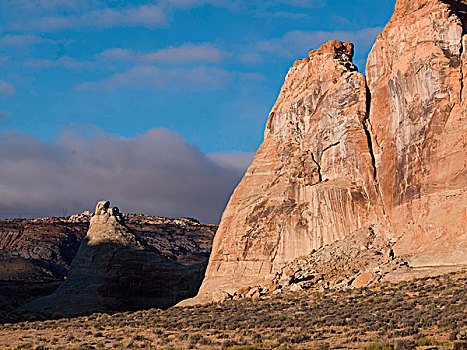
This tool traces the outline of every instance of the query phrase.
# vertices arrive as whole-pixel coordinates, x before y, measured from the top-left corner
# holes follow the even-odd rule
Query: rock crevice
[[[373,138],[374,136],[372,132],[372,127],[370,118],[371,100],[371,92],[368,86],[367,81],[365,76],[365,81],[367,85],[366,87],[367,91],[366,108],[366,113],[364,118],[362,122],[362,126],[364,131],[367,138],[368,149],[370,153],[371,161],[373,172],[373,177],[375,184],[381,203],[381,209],[384,217],[386,217],[386,213],[383,195],[382,194],[378,178],[378,174],[375,153],[375,147],[373,144]],[[375,141],[376,144],[376,138]]]
[[[318,181],[319,183],[323,181],[323,179],[321,171],[321,167],[319,163],[316,159],[313,153],[310,153],[310,155],[312,160],[315,164],[317,168],[318,177]]]

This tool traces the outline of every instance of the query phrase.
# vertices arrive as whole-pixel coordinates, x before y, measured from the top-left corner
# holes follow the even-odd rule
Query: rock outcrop
[[[53,218],[25,220],[20,219],[8,220],[0,220],[0,281],[35,282],[46,282],[63,280],[86,232],[89,224],[89,220],[71,223],[65,219]]]
[[[72,316],[97,312],[109,312],[131,310],[154,307],[166,308],[181,300],[195,295],[203,278],[215,226],[207,228],[192,219],[167,220],[165,227],[159,223],[164,218],[153,218],[153,224],[158,224],[159,236],[141,234],[141,226],[138,231],[130,229],[116,207],[110,208],[108,201],[98,202],[96,210],[90,221],[89,230],[73,260],[66,280],[52,295],[38,299],[24,306],[20,310],[52,316]],[[176,231],[177,226],[183,226],[186,231],[193,231],[183,238],[183,233],[178,236],[171,231]],[[145,230],[155,232],[150,223],[145,223]],[[200,236],[193,240],[188,237],[194,234]],[[175,235],[175,241],[170,242]]]
[[[43,296],[51,294],[63,281],[67,274],[70,265],[89,226],[89,220],[71,223],[65,218],[46,218],[30,220],[23,219],[5,220],[0,220],[0,320],[3,312],[9,312],[26,303]]]
[[[466,170],[467,154],[467,96],[464,88],[467,69],[466,53],[467,0],[399,0],[396,5],[395,12],[388,25],[378,37],[369,57],[366,70],[369,89],[371,93],[371,104],[369,121],[374,148],[377,176],[383,199],[385,210],[390,220],[390,231],[398,242],[394,247],[396,254],[412,254],[412,266],[467,264],[467,174]]]
[[[309,58],[297,61],[288,73],[278,99],[269,116],[263,142],[245,176],[234,192],[225,210],[215,239],[205,279],[197,297],[181,304],[190,304],[212,300],[214,295],[235,293],[238,288],[267,285],[280,269],[298,257],[309,255],[312,250],[334,242],[362,229],[378,226],[387,244],[393,246],[393,254],[407,256],[412,267],[456,265],[467,264],[467,248],[466,105],[463,70],[466,62],[464,28],[467,24],[467,0],[398,0],[394,15],[371,51],[367,67],[368,80],[352,64],[353,44],[331,41],[309,54]],[[353,271],[356,287],[372,282],[368,271]]]
[[[206,276],[196,302],[206,301],[211,298],[211,293],[219,289],[230,293],[242,286],[262,284],[274,276],[278,269],[295,258],[343,237],[359,228],[384,219],[380,196],[374,176],[373,162],[365,124],[368,114],[368,96],[365,78],[352,63],[353,44],[331,41],[320,48],[309,53],[309,58],[297,61],[289,71],[277,101],[269,116],[263,141],[252,164],[233,194],[222,217],[221,223],[215,238]]]

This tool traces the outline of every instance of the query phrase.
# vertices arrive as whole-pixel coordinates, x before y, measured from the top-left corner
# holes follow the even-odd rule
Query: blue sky
[[[241,0],[162,0],[158,1],[88,0],[1,0],[0,5],[0,136],[5,152],[30,143],[61,155],[80,154],[78,150],[104,140],[118,140],[129,147],[148,136],[162,138],[154,129],[165,135],[169,134],[204,160],[206,166],[216,166],[234,173],[216,203],[223,203],[259,145],[268,113],[276,98],[286,73],[295,60],[306,56],[308,51],[331,39],[355,42],[356,48],[355,64],[363,71],[367,54],[376,37],[391,16],[396,0],[338,0],[334,1],[294,0],[245,1]],[[22,161],[0,159],[2,167],[16,163],[8,174],[0,173],[0,195],[7,198],[0,205],[0,216],[11,216],[20,211],[30,216],[56,213],[62,205],[77,211],[85,206],[86,199],[80,204],[68,204],[74,193],[60,199],[66,204],[50,203],[49,209],[42,211],[21,203],[23,183],[10,179],[18,171],[31,173],[24,183],[46,186],[35,176],[38,165],[30,150],[25,148]],[[176,209],[166,210],[153,204],[161,198],[156,196],[144,205],[130,204],[127,209],[171,216],[196,215],[213,222],[222,208],[206,210]],[[177,158],[178,154],[159,140],[152,140],[172,158]],[[47,197],[57,189],[51,183],[47,191],[35,196]],[[110,189],[96,194],[100,196],[113,194]],[[61,164],[62,169],[70,170],[70,164]],[[67,141],[71,139],[77,142],[72,148]],[[61,174],[50,175],[61,181]],[[110,168],[116,170],[118,166],[111,163]]]

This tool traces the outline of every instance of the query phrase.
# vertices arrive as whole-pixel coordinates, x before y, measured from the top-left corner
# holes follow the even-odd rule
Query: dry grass
[[[279,295],[264,300],[250,299],[186,308],[172,308],[165,311],[154,309],[132,313],[106,314],[96,314],[87,317],[6,324],[0,327],[0,349],[99,349],[103,348],[124,349],[229,349],[233,350],[268,349],[433,349],[453,349],[455,341],[466,337],[467,325],[467,299],[466,292],[467,272],[432,278],[425,278],[397,284],[383,284],[379,287],[349,291],[305,292]]]

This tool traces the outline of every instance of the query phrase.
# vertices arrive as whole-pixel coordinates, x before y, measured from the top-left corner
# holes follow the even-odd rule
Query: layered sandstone
[[[125,221],[126,215],[121,215],[116,207],[110,209],[108,201],[98,202],[95,213],[90,220],[89,229],[74,258],[68,273],[68,277],[52,295],[38,299],[22,307],[21,311],[40,313],[49,316],[71,316],[96,312],[110,312],[155,307],[166,308],[196,293],[204,275],[214,227],[206,227],[191,219],[165,220],[165,225],[161,224],[164,218],[146,217],[142,228],[137,226],[136,222],[132,222],[133,229],[129,227]],[[147,232],[161,231],[155,235]]]
[[[46,282],[62,280],[66,275],[70,265],[88,228],[89,221],[70,222],[66,219],[52,218],[45,219],[25,220],[20,219],[8,220],[0,220],[0,281],[35,282]]]
[[[365,78],[352,63],[353,44],[332,41],[309,53],[309,58],[297,61],[289,71],[276,103],[269,116],[263,141],[253,162],[233,194],[224,212],[219,229],[215,237],[207,272],[198,297],[189,303],[209,300],[216,290],[231,292],[242,286],[261,284],[273,277],[280,267],[300,256],[308,254],[314,249],[339,239],[362,227],[384,219],[381,207],[365,123],[367,118],[367,91]]]
[[[370,124],[376,163],[376,171],[385,209],[390,221],[390,230],[397,243],[394,247],[396,254],[412,254],[411,265],[416,266],[467,264],[467,182],[466,163],[467,159],[466,118],[467,96],[464,88],[466,67],[465,27],[467,23],[467,0],[399,0],[396,5],[395,12],[388,25],[378,37],[369,57],[366,70],[369,89],[371,93]]]
[[[89,222],[69,222],[64,218],[49,218],[32,220],[19,219],[9,220],[0,220],[0,320],[3,316],[1,312],[9,312],[24,304],[42,296],[51,294],[63,281],[68,271],[70,265],[88,228]]]
[[[309,252],[377,224],[385,243],[381,246],[393,246],[395,257],[403,257],[408,268],[439,269],[467,264],[466,93],[464,87],[465,82],[467,9],[467,0],[398,0],[392,19],[378,38],[370,54],[367,66],[367,81],[351,62],[353,49],[351,44],[332,41],[310,52],[309,58],[297,61],[289,71],[277,101],[268,119],[263,142],[245,176],[235,191],[225,211],[215,240],[205,279],[198,296],[184,304],[208,301],[215,295],[228,295],[247,286],[267,286],[269,280],[285,266],[292,266],[294,259],[306,255],[316,276],[321,273],[315,269],[328,269],[313,260],[320,256]],[[360,286],[371,282],[377,276],[352,262],[352,271],[332,276],[335,281],[353,281],[349,286]],[[380,274],[378,278],[398,278],[396,272]],[[336,257],[325,264],[332,266],[340,259]],[[358,246],[347,246],[347,251],[359,250]],[[372,267],[382,266],[376,259]]]

